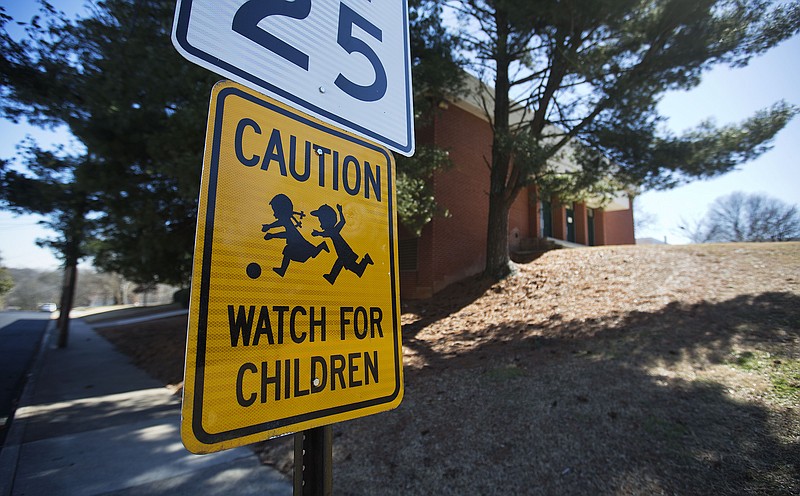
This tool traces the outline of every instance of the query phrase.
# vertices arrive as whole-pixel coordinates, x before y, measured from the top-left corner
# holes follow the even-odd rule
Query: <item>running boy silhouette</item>
[[[262,225],[262,232],[266,232],[263,239],[267,240],[277,238],[286,239],[286,245],[283,250],[283,258],[281,266],[272,268],[279,276],[283,277],[289,265],[290,261],[305,262],[310,258],[316,257],[322,250],[329,252],[327,243],[323,242],[315,246],[303,237],[299,230],[302,225],[301,220],[305,215],[302,211],[295,212],[291,201],[285,194],[277,194],[270,202],[276,221],[272,223]],[[284,231],[274,232],[268,232],[271,228],[284,227]]]
[[[341,231],[345,224],[345,219],[343,214],[341,205],[337,205],[338,215],[338,223],[336,212],[328,204],[324,204],[310,214],[318,218],[322,230],[316,230],[312,231],[312,236],[318,236],[331,238],[337,258],[329,273],[322,276],[331,284],[333,285],[340,271],[344,268],[354,273],[360,278],[365,270],[366,266],[374,263],[369,254],[365,254],[359,262],[356,261],[358,257],[342,236]]]

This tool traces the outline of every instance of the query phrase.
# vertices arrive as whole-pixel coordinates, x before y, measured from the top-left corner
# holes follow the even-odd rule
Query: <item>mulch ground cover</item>
[[[401,406],[392,411],[334,425],[334,492],[345,494],[800,494],[800,243],[759,244],[611,247],[552,251],[518,267],[514,275],[500,282],[474,278],[452,286],[428,300],[403,302],[405,396]],[[186,320],[179,318],[101,330],[102,334],[153,376],[178,388],[183,374]],[[291,439],[284,438],[254,445],[264,461],[289,474],[292,463]]]

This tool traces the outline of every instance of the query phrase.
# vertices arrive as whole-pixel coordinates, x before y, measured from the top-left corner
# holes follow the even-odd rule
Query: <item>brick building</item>
[[[441,105],[430,126],[418,130],[417,144],[435,144],[449,151],[452,167],[434,174],[433,185],[436,202],[450,214],[446,217],[438,216],[424,228],[419,238],[400,228],[399,245],[401,294],[403,298],[426,298],[455,282],[483,271],[485,263],[488,204],[489,172],[487,161],[491,156],[491,129],[481,105],[467,98]],[[634,244],[632,203],[627,196],[621,195],[602,207],[589,203],[562,204],[555,198],[540,198],[535,187],[531,186],[520,192],[509,214],[509,247],[512,252],[536,245],[536,241],[547,238],[586,246]]]

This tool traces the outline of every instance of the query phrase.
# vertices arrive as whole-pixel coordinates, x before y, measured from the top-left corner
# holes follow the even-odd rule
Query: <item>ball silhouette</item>
[[[246,271],[247,275],[252,279],[256,279],[261,276],[262,269],[258,263],[253,262],[247,265]]]

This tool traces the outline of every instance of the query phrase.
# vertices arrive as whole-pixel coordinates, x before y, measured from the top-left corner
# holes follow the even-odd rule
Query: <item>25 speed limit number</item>
[[[180,52],[195,63],[263,92],[335,125],[339,125],[406,155],[413,154],[413,116],[408,45],[407,9],[405,0],[293,0],[178,0],[172,40]]]

